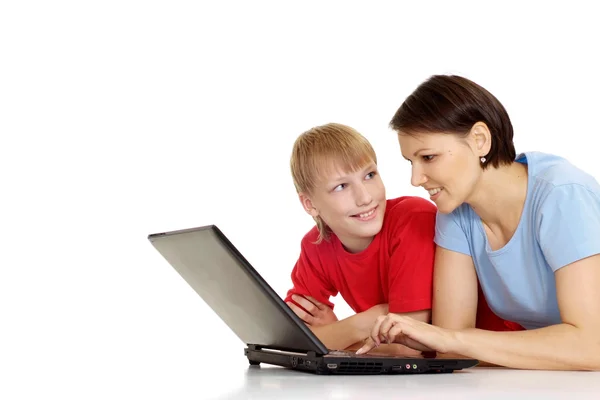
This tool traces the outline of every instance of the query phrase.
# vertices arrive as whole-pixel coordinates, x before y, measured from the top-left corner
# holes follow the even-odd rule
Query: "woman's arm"
[[[515,368],[575,370],[600,370],[600,254],[575,262],[560,269],[555,273],[558,302],[562,323],[544,328],[517,332],[492,332],[470,329],[456,332],[456,351],[467,356]]]
[[[446,329],[460,330],[475,328],[476,322],[478,301],[477,276],[471,256],[437,247],[435,258],[432,324]],[[438,354],[439,358],[467,358],[464,355],[453,353]],[[480,362],[479,366],[498,366],[490,363]]]
[[[433,325],[451,329],[461,329],[474,328],[476,324],[477,302],[478,302],[477,277],[471,256],[437,247],[435,257],[432,320]]]
[[[471,328],[459,330],[442,328],[391,314],[379,318],[371,334],[372,339],[377,343],[382,338],[416,347],[428,348],[444,353],[456,353],[483,361],[514,368],[527,369],[571,370],[600,370],[600,254],[575,262],[560,269],[555,273],[558,303],[562,320],[561,324],[533,330],[512,332],[493,332]]]

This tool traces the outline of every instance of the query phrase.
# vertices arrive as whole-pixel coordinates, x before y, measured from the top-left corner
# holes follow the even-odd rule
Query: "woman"
[[[468,79],[456,76],[433,76],[422,84],[405,100],[391,121],[391,126],[398,134],[402,154],[412,165],[411,183],[426,189],[438,208],[435,239],[437,245],[434,278],[433,325],[392,314],[380,317],[373,328],[370,341],[358,352],[363,354],[382,341],[399,342],[423,351],[435,350],[443,356],[463,356],[502,366],[527,369],[600,370],[600,186],[595,179],[560,157],[536,152],[516,155],[513,140],[513,130],[508,114],[500,102],[486,90]],[[498,332],[475,329],[478,279],[490,308],[500,317],[523,325],[524,331]]]

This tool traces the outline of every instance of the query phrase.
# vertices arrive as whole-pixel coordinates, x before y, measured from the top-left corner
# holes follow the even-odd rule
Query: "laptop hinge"
[[[262,346],[255,346],[250,345],[252,346],[248,346],[248,349],[252,351],[252,350],[256,351],[259,350],[265,352],[281,354],[292,355],[300,356],[304,356],[309,355],[305,352],[292,350],[287,350],[273,348]]]
[[[306,356],[312,358],[319,356],[315,351],[310,351],[306,352],[298,350],[293,350],[273,348],[265,346],[255,345],[250,345],[249,343],[248,348],[249,351],[263,351],[275,353]]]

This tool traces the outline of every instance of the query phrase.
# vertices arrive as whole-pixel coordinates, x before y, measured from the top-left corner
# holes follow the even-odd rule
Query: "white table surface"
[[[481,400],[519,398],[532,399],[600,399],[600,372],[523,371],[499,368],[473,368],[448,374],[351,376],[322,376],[265,365],[251,367],[243,355],[243,344],[220,348],[217,343],[197,342],[196,346],[183,335],[183,340],[173,342],[166,338],[149,346],[141,337],[139,347],[133,341],[117,348],[91,344],[78,349],[57,347],[55,357],[35,362],[25,354],[21,359],[13,358],[14,362],[0,362],[0,367],[6,367],[1,374],[0,399],[5,400],[58,398],[63,399],[170,399],[210,400],[225,399],[320,399],[420,399],[450,400],[455,399],[476,399]]]
[[[562,399],[600,399],[600,372],[526,371],[497,368],[487,368],[477,367],[449,374],[353,376],[320,376],[262,364],[258,367],[246,366],[244,361],[236,360],[227,372],[221,372],[225,377],[217,378],[217,372],[203,380],[203,394],[198,390],[198,398],[217,399],[306,399],[314,398],[325,399],[365,399],[374,398],[389,399],[393,398],[414,399],[505,399],[514,397],[527,398]]]

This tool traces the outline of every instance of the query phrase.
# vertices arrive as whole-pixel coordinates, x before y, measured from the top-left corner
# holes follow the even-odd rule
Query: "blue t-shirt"
[[[538,328],[561,323],[557,300],[554,272],[562,267],[581,259],[600,253],[600,186],[595,179],[564,159],[556,156],[537,152],[519,154],[517,161],[528,165],[528,184],[526,200],[519,224],[513,236],[505,246],[495,251],[491,250],[481,220],[469,205],[463,204],[449,214],[437,213],[435,241],[437,245],[450,250],[466,254],[472,257],[481,286],[490,308],[501,318],[516,322],[528,329]]]

